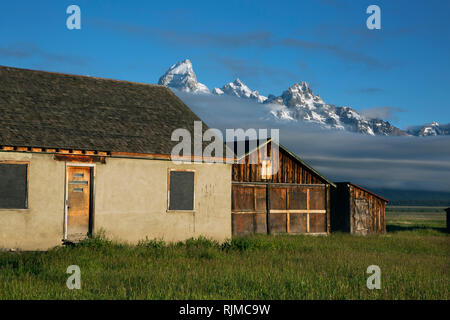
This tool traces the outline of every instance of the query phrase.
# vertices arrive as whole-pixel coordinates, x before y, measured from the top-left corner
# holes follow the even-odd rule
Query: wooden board
[[[287,232],[287,215],[284,213],[270,213],[269,217],[270,229],[272,234],[276,234],[285,233]]]
[[[309,185],[287,184],[269,184],[234,183],[232,187],[232,211],[233,235],[244,235],[258,233],[270,233],[274,234],[285,233],[295,234],[302,233],[325,233],[328,231],[327,226],[327,188],[323,185],[317,186]]]
[[[303,213],[290,213],[290,233],[306,233],[307,231],[307,214]]]
[[[354,199],[353,225],[353,231],[355,234],[366,235],[368,234],[368,225],[369,211],[368,202],[364,199]]]
[[[287,208],[287,191],[286,187],[271,187],[270,190],[270,209],[282,210],[286,210]]]
[[[309,203],[309,209],[314,210],[325,210],[326,208],[326,204],[325,200],[326,196],[326,193],[323,188],[310,188],[309,191],[310,202]]]
[[[68,182],[67,189],[68,187],[67,210],[67,240],[79,240],[88,236],[89,232],[89,224],[91,188],[90,167],[68,167]]]
[[[289,191],[289,199],[290,209],[301,209],[306,210],[307,208],[307,188],[303,187],[291,187]]]
[[[309,232],[312,233],[323,233],[327,231],[326,228],[326,214],[324,213],[310,213],[309,216]]]
[[[248,235],[254,233],[254,219],[253,214],[232,214],[232,231],[233,235],[237,236],[241,236]]]
[[[254,192],[253,187],[239,186],[234,185],[233,187],[232,185],[232,210],[235,211],[254,211]]]

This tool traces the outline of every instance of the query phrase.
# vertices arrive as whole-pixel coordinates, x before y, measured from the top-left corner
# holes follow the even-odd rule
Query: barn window
[[[0,209],[28,209],[28,164],[24,163],[20,163],[0,162]]]
[[[195,172],[187,170],[169,170],[169,178],[168,185],[169,189],[168,194],[168,210],[177,210],[190,211],[194,210],[194,192]]]
[[[271,178],[272,173],[272,169],[271,162],[270,160],[262,160],[261,163],[262,163],[261,172],[261,178],[266,180]]]

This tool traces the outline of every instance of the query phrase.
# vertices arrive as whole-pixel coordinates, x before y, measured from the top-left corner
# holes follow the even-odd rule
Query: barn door
[[[353,223],[353,233],[363,235],[367,235],[368,231],[367,225],[368,209],[368,204],[366,200],[364,199],[355,199],[354,202]]]
[[[84,239],[89,235],[90,229],[91,196],[91,167],[73,167],[68,167],[67,196],[66,204],[67,206],[67,240],[74,241],[78,241]]]

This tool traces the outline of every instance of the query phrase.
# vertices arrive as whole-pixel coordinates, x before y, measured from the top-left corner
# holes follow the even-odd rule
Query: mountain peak
[[[263,96],[259,95],[258,91],[253,91],[238,78],[233,81],[226,84],[220,89],[218,88],[214,88],[213,93],[219,95],[225,94],[236,97],[256,100],[256,101],[261,103],[265,101],[267,98]]]
[[[159,79],[158,84],[162,85],[182,91],[186,92],[203,93],[210,93],[209,89],[203,84],[199,83],[198,81],[191,62],[188,58],[171,66],[169,70]]]
[[[236,78],[233,83],[236,85],[241,86],[247,86],[238,78]]]
[[[304,121],[317,124],[325,128],[342,130],[372,135],[385,135],[390,136],[404,135],[425,136],[450,135],[450,124],[439,125],[436,121],[426,125],[409,128],[408,131],[403,131],[384,120],[366,118],[350,107],[344,106],[337,106],[325,103],[318,94],[314,94],[309,84],[305,81],[295,83],[282,92],[281,96],[269,95],[268,98],[260,95],[257,90],[251,90],[239,77],[226,84],[221,88],[213,88],[212,95],[226,95],[244,99],[252,100],[258,103],[264,103],[269,110],[269,115],[277,120],[286,121]],[[186,59],[172,66],[159,80],[159,84],[187,92],[200,93],[210,93],[209,89],[204,85],[198,82],[190,60]]]
[[[293,84],[288,90],[295,92],[307,93],[312,94],[312,91],[308,83],[304,81],[301,81],[301,82]]]

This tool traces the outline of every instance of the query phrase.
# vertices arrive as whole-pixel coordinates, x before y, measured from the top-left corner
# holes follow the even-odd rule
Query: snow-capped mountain
[[[253,91],[246,86],[238,77],[235,81],[226,84],[221,88],[213,88],[213,94],[219,95],[226,94],[231,96],[235,96],[241,98],[251,99],[255,100],[260,103],[263,103],[268,98],[261,95],[257,91]]]
[[[302,121],[314,123],[324,128],[342,130],[371,135],[384,135],[389,136],[412,135],[419,136],[450,135],[450,124],[440,126],[436,123],[419,127],[414,127],[404,131],[381,119],[367,118],[348,106],[337,106],[325,103],[322,98],[314,93],[307,82],[302,81],[291,86],[279,96],[270,95],[265,97],[247,87],[240,79],[227,83],[221,88],[213,88],[212,95],[229,95],[244,99],[249,99],[266,106],[269,110],[268,117],[278,121],[289,121],[293,122]],[[175,89],[187,92],[207,94],[211,94],[207,86],[198,82],[190,60],[184,60],[172,66],[159,80],[159,84]]]
[[[372,135],[407,135],[403,131],[393,126],[388,122],[378,119],[367,119],[351,108],[346,106],[340,107],[325,103],[319,95],[315,95],[309,85],[304,81],[293,85],[283,92],[281,96],[277,97],[270,95],[264,104],[276,104],[283,107],[270,111],[275,118],[289,120],[301,120],[316,123],[326,128],[345,130]]]
[[[450,124],[440,125],[440,124],[436,122],[431,122],[433,123],[421,126],[417,126],[409,128],[407,132],[412,135],[419,136],[433,136],[446,135],[450,135]]]
[[[198,82],[190,60],[186,59],[186,60],[179,62],[174,65],[159,79],[158,84],[166,86],[180,90],[185,92],[202,93],[209,94],[210,90],[203,84]]]

